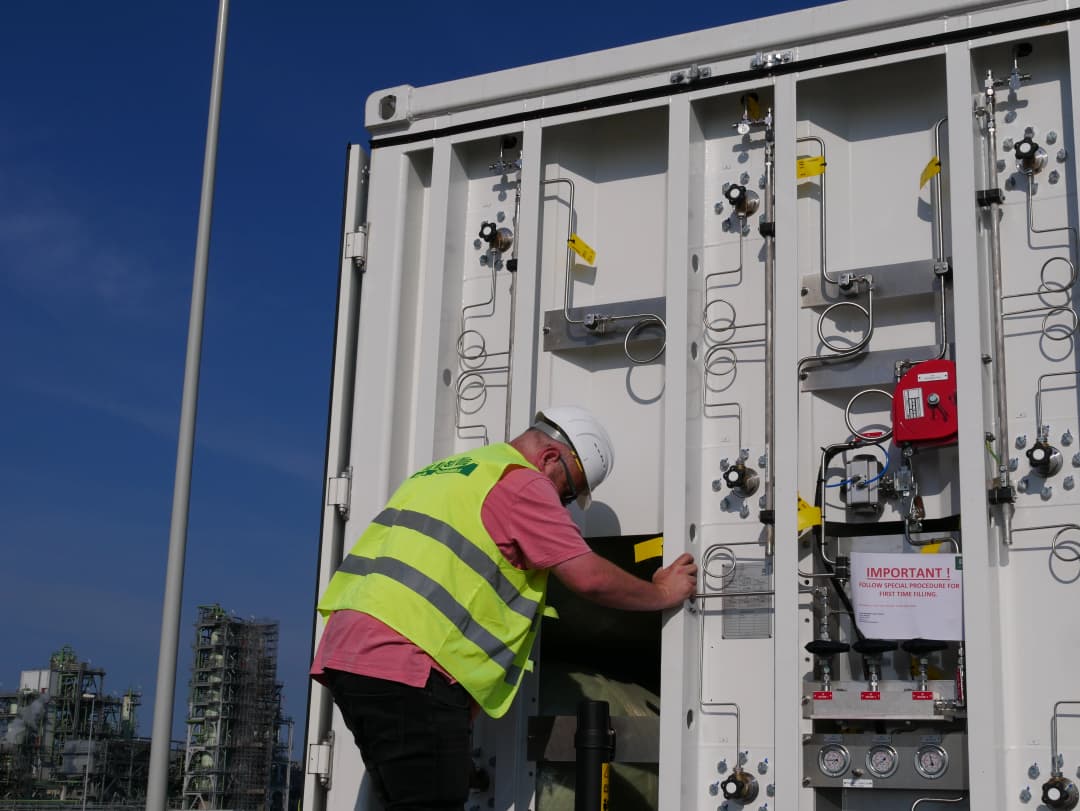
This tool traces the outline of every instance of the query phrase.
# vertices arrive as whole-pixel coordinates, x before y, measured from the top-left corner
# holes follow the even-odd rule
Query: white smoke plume
[[[45,711],[48,699],[46,695],[40,695],[29,705],[21,710],[15,719],[9,722],[4,740],[5,744],[16,745],[23,743],[28,729],[32,729],[36,727],[42,715]]]

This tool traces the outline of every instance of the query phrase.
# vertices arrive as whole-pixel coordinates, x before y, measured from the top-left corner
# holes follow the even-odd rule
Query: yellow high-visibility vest
[[[503,555],[482,524],[481,509],[485,498],[510,465],[537,469],[508,443],[480,448],[433,463],[405,481],[359,539],[334,574],[317,607],[323,617],[341,608],[361,611],[375,617],[423,649],[471,694],[484,711],[496,718],[506,713],[520,684],[545,609],[547,570],[518,570]]]

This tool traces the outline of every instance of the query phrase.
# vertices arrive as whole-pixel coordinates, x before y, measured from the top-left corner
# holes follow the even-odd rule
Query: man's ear
[[[559,450],[551,444],[548,444],[542,449],[538,455],[538,467],[541,468],[550,463],[554,463],[559,458],[560,454]]]

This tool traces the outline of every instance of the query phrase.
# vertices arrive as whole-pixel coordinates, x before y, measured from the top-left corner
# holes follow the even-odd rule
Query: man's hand
[[[683,553],[669,566],[657,570],[652,577],[653,582],[665,596],[664,608],[671,608],[677,606],[694,595],[696,591],[696,576],[698,568],[692,556],[688,553]]]

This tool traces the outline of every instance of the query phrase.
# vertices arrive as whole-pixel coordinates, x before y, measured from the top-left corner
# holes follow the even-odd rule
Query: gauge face
[[[850,754],[846,748],[838,744],[828,744],[820,750],[818,759],[821,772],[828,777],[839,777],[846,772],[850,764]]]
[[[940,745],[929,744],[921,747],[915,752],[915,767],[917,772],[925,778],[934,779],[941,777],[948,768],[948,754]]]
[[[866,765],[869,772],[879,778],[886,778],[892,776],[898,768],[898,755],[894,747],[882,744],[870,748],[866,757]]]

